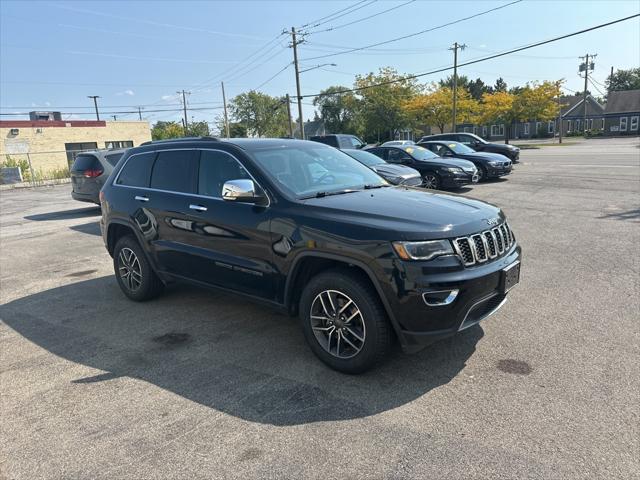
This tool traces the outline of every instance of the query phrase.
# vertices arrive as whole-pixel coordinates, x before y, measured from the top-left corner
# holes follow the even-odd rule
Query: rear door
[[[91,154],[79,154],[75,159],[70,170],[70,174],[72,186],[72,190],[77,193],[97,196],[101,185],[98,185],[96,179],[104,173],[104,169],[96,156]]]

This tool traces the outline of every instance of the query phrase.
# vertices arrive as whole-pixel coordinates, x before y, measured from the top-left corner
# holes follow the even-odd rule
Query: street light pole
[[[456,41],[453,46],[448,50],[453,50],[454,54],[454,63],[453,86],[453,99],[452,122],[452,132],[455,133],[457,123],[456,121],[457,109],[457,55],[458,49],[463,50],[466,48],[466,44],[459,45]]]

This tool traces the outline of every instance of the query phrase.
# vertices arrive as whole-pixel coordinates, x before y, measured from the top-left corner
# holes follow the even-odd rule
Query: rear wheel
[[[300,315],[304,334],[307,342],[316,356],[333,369],[350,374],[362,373],[379,363],[387,354],[392,342],[392,332],[383,307],[377,294],[370,284],[361,276],[345,270],[331,270],[319,274],[310,281],[303,292],[300,303]]]
[[[119,285],[124,294],[129,298],[135,301],[143,301],[151,299],[162,293],[164,286],[162,282],[153,270],[137,240],[131,235],[125,235],[118,240],[114,249],[113,261],[115,274]]]
[[[423,187],[429,189],[439,189],[441,185],[441,184],[440,180],[437,174],[433,173],[426,173],[423,178],[424,180]]]

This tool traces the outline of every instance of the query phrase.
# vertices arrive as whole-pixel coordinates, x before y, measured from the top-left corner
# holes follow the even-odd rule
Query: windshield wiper
[[[306,196],[301,197],[301,199],[319,198],[327,196],[344,194],[348,193],[352,193],[360,190],[352,189],[343,189],[345,190],[327,191],[322,191]]]
[[[386,184],[365,184],[364,187],[364,189],[373,189],[387,187],[391,185]]]

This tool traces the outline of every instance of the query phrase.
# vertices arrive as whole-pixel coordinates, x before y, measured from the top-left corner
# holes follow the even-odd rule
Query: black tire
[[[311,349],[320,360],[333,369],[348,374],[358,374],[370,369],[378,364],[387,356],[393,341],[393,333],[383,306],[377,293],[366,278],[354,272],[344,269],[333,269],[321,273],[311,279],[303,291],[300,301],[300,317],[305,338]],[[335,291],[346,295],[361,314],[354,319],[363,324],[364,331],[358,332],[365,338],[359,345],[361,349],[348,358],[340,358],[322,346],[313,325],[312,314],[312,307],[320,294],[329,290]],[[355,348],[351,348],[347,345],[345,337],[358,342],[345,331],[342,338],[343,344],[347,349],[347,353],[355,352]],[[341,331],[348,325],[355,328],[355,323],[345,323]],[[342,333],[338,332],[338,342]],[[328,348],[331,349],[331,341]]]
[[[155,298],[163,292],[164,285],[151,266],[137,240],[131,235],[125,235],[118,240],[114,249],[113,259],[115,276],[120,287],[124,294],[132,300],[140,302]],[[130,275],[123,277],[123,275],[128,270]],[[135,258],[130,256],[130,251],[134,254]],[[131,271],[139,271],[134,275]],[[127,266],[127,259],[129,259]]]
[[[441,185],[441,181],[438,175],[432,172],[424,173],[423,180],[424,180],[423,187],[426,189],[436,189],[434,190],[440,189]]]
[[[488,179],[488,173],[486,169],[487,168],[482,165],[476,165],[476,166],[478,170],[478,183],[489,180]]]

